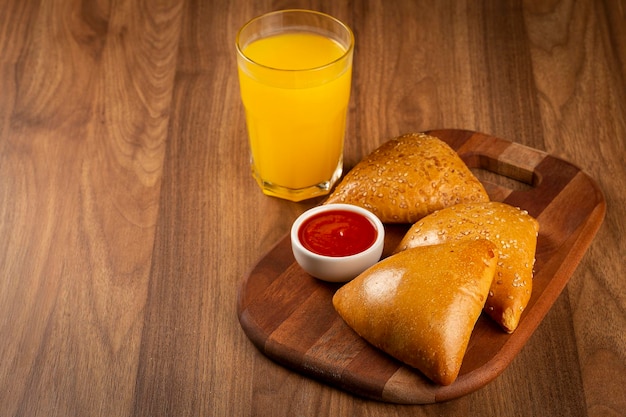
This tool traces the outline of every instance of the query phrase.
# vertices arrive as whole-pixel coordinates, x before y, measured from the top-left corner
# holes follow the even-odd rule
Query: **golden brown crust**
[[[385,143],[357,164],[345,177],[330,196],[325,203],[345,203],[357,205],[372,211],[385,223],[412,223],[434,211],[460,203],[488,201],[488,196],[484,188],[453,149],[440,139],[421,133],[412,133],[395,138]]]
[[[497,202],[483,202],[485,203],[463,204],[441,210],[422,219],[412,226],[398,246],[395,252],[415,247],[453,241],[482,238],[492,241],[498,248],[499,259],[495,277],[485,306],[485,312],[500,325],[506,332],[511,333],[517,328],[521,316],[531,296],[533,271],[537,236],[539,228],[538,222],[524,211],[506,204]]]
[[[369,342],[394,357],[418,369],[434,382],[444,385],[450,385],[458,375],[471,333],[481,312],[494,276],[497,259],[496,246],[485,239],[450,243],[406,250],[381,261],[338,290],[333,298],[333,305],[348,325]]]

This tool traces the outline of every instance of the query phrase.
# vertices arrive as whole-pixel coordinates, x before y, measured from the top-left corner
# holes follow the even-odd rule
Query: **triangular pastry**
[[[434,382],[447,386],[457,378],[472,331],[481,312],[495,271],[497,256],[495,245],[487,240],[474,240],[410,249],[393,255],[379,262],[339,289],[333,297],[333,305],[345,322],[361,336],[375,346],[401,361],[419,370]]]
[[[488,195],[482,185],[452,148],[440,139],[421,133],[414,133],[401,136],[388,141],[358,163],[344,178],[329,197],[326,203],[347,203],[363,207],[373,212],[385,223],[412,223],[432,212],[459,203],[489,201]]]
[[[539,223],[525,211],[500,202],[485,202],[472,204],[462,204],[441,210],[422,219],[412,226],[398,246],[397,251],[415,247],[453,241],[482,238],[490,240],[497,246],[499,258],[495,276],[485,306],[485,312],[498,323],[506,332],[511,333],[517,328],[522,314],[531,296],[536,245]]]

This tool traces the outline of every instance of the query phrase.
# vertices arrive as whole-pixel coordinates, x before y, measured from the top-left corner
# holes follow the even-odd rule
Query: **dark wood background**
[[[591,1],[340,1],[43,0],[2,0],[0,7],[0,416],[307,416],[330,415],[405,416],[411,415],[622,416],[626,407],[626,269],[622,242],[626,226],[626,6],[622,0]],[[285,233],[299,213],[321,201],[294,203],[263,196],[250,176],[244,116],[239,97],[234,48],[235,31],[249,19],[267,11],[293,7],[315,9],[332,14],[352,26],[357,41],[345,155],[347,169],[388,138],[407,132],[444,128],[476,130],[543,150],[576,164],[599,182],[607,201],[606,220],[566,288],[526,346],[503,374],[479,391],[451,402],[424,406],[398,406],[364,400],[296,374],[268,360],[248,341],[236,318],[236,297],[242,278]]]

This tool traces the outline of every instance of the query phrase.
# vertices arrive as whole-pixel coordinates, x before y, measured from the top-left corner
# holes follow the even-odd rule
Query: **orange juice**
[[[248,60],[239,60],[239,75],[242,100],[245,108],[254,175],[266,194],[275,195],[296,201],[327,193],[332,184],[341,174],[344,137],[351,79],[351,56],[343,46],[328,37],[308,32],[288,32],[255,40],[243,48],[243,53]]]

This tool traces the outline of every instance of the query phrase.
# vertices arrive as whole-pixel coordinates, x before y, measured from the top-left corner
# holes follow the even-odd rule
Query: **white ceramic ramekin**
[[[379,261],[383,251],[385,230],[379,218],[369,211],[357,206],[346,204],[328,204],[313,208],[301,214],[294,222],[291,229],[291,243],[294,256],[299,265],[309,274],[321,280],[332,282],[346,282],[354,278],[362,272]],[[345,256],[331,256],[321,255],[306,248],[300,240],[299,231],[304,222],[322,212],[336,210],[353,212],[366,218],[372,223],[377,233],[374,243],[357,254]]]

